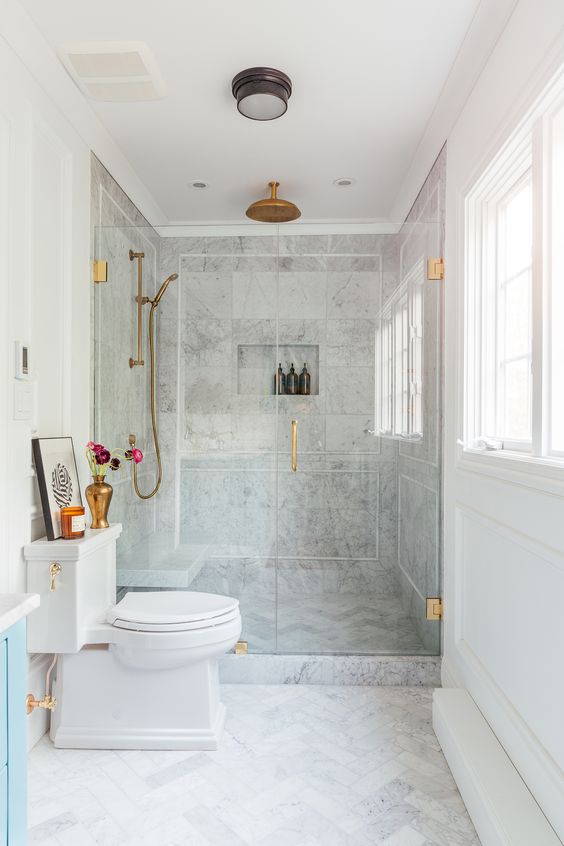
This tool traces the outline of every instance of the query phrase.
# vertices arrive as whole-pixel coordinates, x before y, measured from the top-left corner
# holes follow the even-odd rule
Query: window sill
[[[488,451],[458,446],[458,453],[455,467],[460,470],[489,476],[499,480],[532,488],[545,493],[549,493],[564,497],[564,460],[557,458],[546,458],[505,450]]]

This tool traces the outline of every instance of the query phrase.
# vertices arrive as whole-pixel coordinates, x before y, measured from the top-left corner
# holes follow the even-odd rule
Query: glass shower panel
[[[187,575],[187,588],[234,596],[240,601],[243,624],[242,639],[248,641],[250,652],[274,652],[276,647],[276,429],[276,397],[274,393],[274,373],[276,357],[276,297],[278,274],[278,245],[276,233],[263,236],[190,238],[174,239],[180,277],[178,321],[179,333],[179,490],[178,539],[180,548],[190,549],[193,563]]]
[[[283,396],[278,401],[278,495],[277,650],[282,653],[373,654],[426,654],[438,651],[438,624],[425,621],[425,598],[438,593],[439,563],[438,531],[440,515],[436,455],[439,407],[436,386],[440,332],[438,289],[423,278],[427,256],[436,255],[436,224],[399,227],[395,235],[285,236],[281,230],[278,338],[283,367],[308,365],[317,388],[310,396]],[[291,420],[297,421],[297,470],[292,470]],[[375,436],[385,420],[388,438]],[[283,349],[292,351],[286,361]]]
[[[137,266],[129,257],[129,251],[144,252],[143,267],[144,289],[147,296],[155,296],[159,260],[159,238],[154,230],[133,225],[132,221],[115,206],[108,194],[101,192],[97,211],[102,221],[111,219],[114,223],[94,225],[92,252],[94,257],[108,262],[108,281],[92,285],[92,330],[91,341],[92,391],[91,438],[111,449],[128,449],[128,434],[135,433],[143,445],[144,461],[140,468],[139,482],[142,488],[150,486],[155,474],[155,451],[150,437],[149,374],[147,367],[129,368],[129,359],[137,351]],[[123,523],[123,531],[118,543],[118,553],[124,560],[138,556],[155,542],[156,520],[156,501],[144,504],[132,494],[129,467],[124,465],[120,470],[107,474],[113,488],[111,508],[111,521]],[[84,446],[76,444],[77,460],[83,460]],[[144,337],[144,349],[147,353],[147,341]]]

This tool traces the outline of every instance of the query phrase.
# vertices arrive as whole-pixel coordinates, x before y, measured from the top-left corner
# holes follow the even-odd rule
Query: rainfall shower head
[[[160,288],[157,294],[152,302],[153,307],[159,306],[158,305],[168,286],[170,282],[175,281],[178,277],[178,273],[173,273],[165,279]]]

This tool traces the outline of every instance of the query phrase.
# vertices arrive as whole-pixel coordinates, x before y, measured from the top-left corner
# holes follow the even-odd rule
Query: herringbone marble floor
[[[480,846],[431,727],[431,690],[426,688],[232,685],[222,688],[229,715],[226,730],[219,752],[126,752],[56,750],[45,737],[30,754],[30,844],[82,846],[248,846],[369,846]]]

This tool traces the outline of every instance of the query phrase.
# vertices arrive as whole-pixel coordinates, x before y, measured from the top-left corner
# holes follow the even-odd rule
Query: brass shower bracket
[[[142,309],[143,305],[149,302],[149,298],[143,295],[143,273],[142,262],[145,256],[144,252],[135,252],[130,249],[129,254],[130,261],[137,260],[137,285],[138,289],[135,301],[137,304],[137,360],[130,356],[129,363],[130,369],[137,365],[144,366],[143,353],[143,337],[142,328],[143,320]]]

